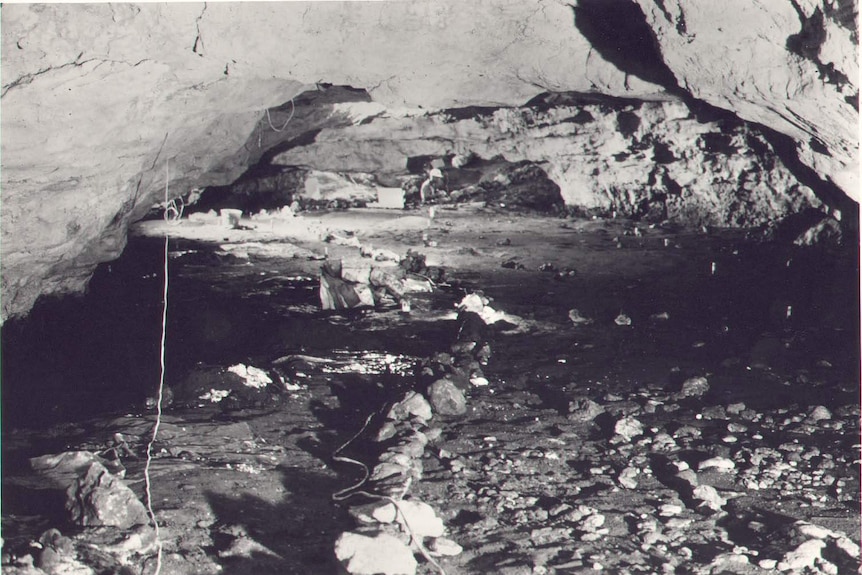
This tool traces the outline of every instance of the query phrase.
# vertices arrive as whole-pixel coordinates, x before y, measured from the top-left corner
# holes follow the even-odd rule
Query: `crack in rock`
[[[77,56],[75,61],[58,66],[51,66],[44,68],[32,73],[25,74],[10,83],[3,86],[0,94],[0,98],[4,97],[8,92],[14,88],[29,85],[37,78],[50,72],[57,71],[72,67],[82,67],[87,64],[94,62],[98,62],[97,67],[107,63],[112,63],[128,65],[133,68],[151,60],[147,58],[142,59],[134,63],[131,63],[120,60],[97,58],[91,58],[84,60],[79,60],[83,55],[83,51]]]
[[[197,17],[195,22],[197,34],[193,44],[192,51],[199,56],[203,58],[204,43],[201,34],[200,27],[200,23],[206,11],[207,7],[207,3],[205,2],[202,10],[199,16]]]

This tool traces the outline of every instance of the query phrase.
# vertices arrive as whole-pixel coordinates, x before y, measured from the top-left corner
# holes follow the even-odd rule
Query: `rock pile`
[[[595,569],[624,573],[671,573],[681,569],[693,574],[778,572],[785,573],[850,573],[859,568],[859,545],[843,521],[835,508],[858,503],[858,493],[847,492],[855,482],[846,476],[855,459],[852,450],[835,448],[841,436],[836,430],[858,425],[858,408],[842,407],[839,415],[823,406],[754,409],[737,400],[704,407],[702,395],[711,387],[706,376],[687,379],[677,391],[656,388],[573,398],[568,413],[549,413],[527,420],[529,392],[482,395],[472,402],[470,438],[452,438],[438,442],[442,466],[425,471],[448,484],[445,496],[451,515],[462,519],[455,534],[463,543],[470,562],[497,573],[564,573]],[[518,433],[506,431],[505,419],[522,422]],[[790,432],[795,439],[772,443]]]
[[[485,331],[485,323],[495,323],[497,318],[490,311],[482,315],[488,301],[475,293],[462,301],[457,342],[452,345],[451,353],[438,353],[424,361],[419,369],[418,384],[426,392],[409,391],[390,407],[373,440],[382,450],[376,464],[359,484],[335,494],[336,501],[345,501],[359,495],[372,502],[351,507],[350,512],[359,524],[355,530],[342,534],[336,543],[335,555],[350,574],[414,575],[417,565],[412,552],[421,553],[427,560],[436,565],[435,557],[457,555],[463,550],[456,542],[446,537],[446,526],[431,506],[407,495],[412,485],[424,477],[423,457],[428,446],[440,438],[441,428],[430,425],[435,414],[445,417],[463,416],[468,410],[465,392],[473,385],[488,385],[481,368],[491,354]],[[346,445],[336,453],[336,460],[358,464],[368,469],[365,464],[339,455]]]

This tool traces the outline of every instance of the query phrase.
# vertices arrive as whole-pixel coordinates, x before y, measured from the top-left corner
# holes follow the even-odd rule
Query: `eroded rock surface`
[[[724,109],[732,110],[741,118],[767,126],[794,139],[800,160],[859,201],[858,168],[858,56],[857,3],[823,0],[753,3],[742,0],[719,4],[680,0],[638,0],[659,44],[663,59],[684,89],[697,98]]]
[[[374,106],[429,110],[475,106],[518,106],[543,93],[568,91],[649,100],[694,97],[775,129],[795,141],[800,161],[833,184],[835,193],[856,194],[855,93],[853,66],[856,56],[855,4],[810,1],[709,7],[690,2],[638,2],[600,3],[581,1],[574,10],[565,2],[500,0],[471,3],[438,0],[406,3],[345,3],[9,5],[3,11],[2,159],[2,319],[26,313],[39,295],[83,290],[96,264],[115,258],[125,245],[127,225],[143,216],[155,202],[187,193],[191,188],[230,183],[266,151],[260,125],[276,135],[292,127],[264,114],[306,90],[329,83],[367,90]],[[595,18],[595,8],[617,26],[626,20],[625,33],[607,36]],[[575,189],[583,179],[562,165],[553,179]],[[660,61],[651,43],[650,33],[659,41]],[[634,169],[650,172],[649,157]],[[669,85],[668,67],[682,87]]]

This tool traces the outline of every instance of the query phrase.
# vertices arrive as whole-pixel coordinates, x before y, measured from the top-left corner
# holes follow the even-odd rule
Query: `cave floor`
[[[125,483],[144,498],[144,454],[156,417],[150,403],[158,382],[164,232],[171,234],[165,381],[174,395],[162,418],[151,465],[151,501],[159,522],[163,573],[337,573],[332,544],[355,525],[346,503],[333,503],[332,495],[362,479],[360,467],[332,460],[335,451],[361,429],[365,418],[413,387],[412,364],[451,348],[459,328],[453,306],[477,289],[517,321],[490,329],[491,358],[483,369],[488,384],[468,388],[466,415],[434,417],[429,425],[441,433],[423,452],[424,476],[410,485],[409,496],[435,508],[462,553],[437,559],[446,573],[773,573],[850,573],[859,570],[859,353],[858,254],[849,250],[791,247],[749,241],[742,232],[690,232],[637,225],[629,221],[548,218],[465,206],[435,212],[366,210],[309,214],[290,220],[243,220],[244,229],[229,230],[210,224],[143,222],[120,260],[101,267],[82,301],[45,303],[24,322],[3,326],[3,573],[27,573],[33,558],[50,574],[64,565],[89,566],[93,572],[154,573],[153,533],[147,530],[71,526],[63,508],[64,477],[32,471],[28,458],[77,450],[98,453],[125,469]],[[410,313],[395,305],[345,312],[320,311],[317,276],[323,256],[342,259],[347,267],[373,261],[360,255],[356,241],[383,254],[419,251],[449,275],[433,292],[410,294]],[[278,375],[277,391],[237,393],[220,402],[197,398],[226,384],[225,369],[240,362]],[[72,539],[52,564],[31,541],[52,526]],[[375,444],[361,434],[344,453],[372,466]],[[418,555],[420,574],[439,570]],[[570,318],[572,308],[591,321],[576,325]]]

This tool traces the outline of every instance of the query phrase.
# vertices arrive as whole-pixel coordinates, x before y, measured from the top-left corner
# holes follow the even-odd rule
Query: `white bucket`
[[[242,210],[236,209],[223,209],[219,211],[222,225],[232,229],[237,229],[240,225],[240,220],[242,216]]]
[[[404,191],[400,188],[385,188],[379,187],[376,189],[377,195],[377,202],[375,207],[394,209],[404,209]]]

